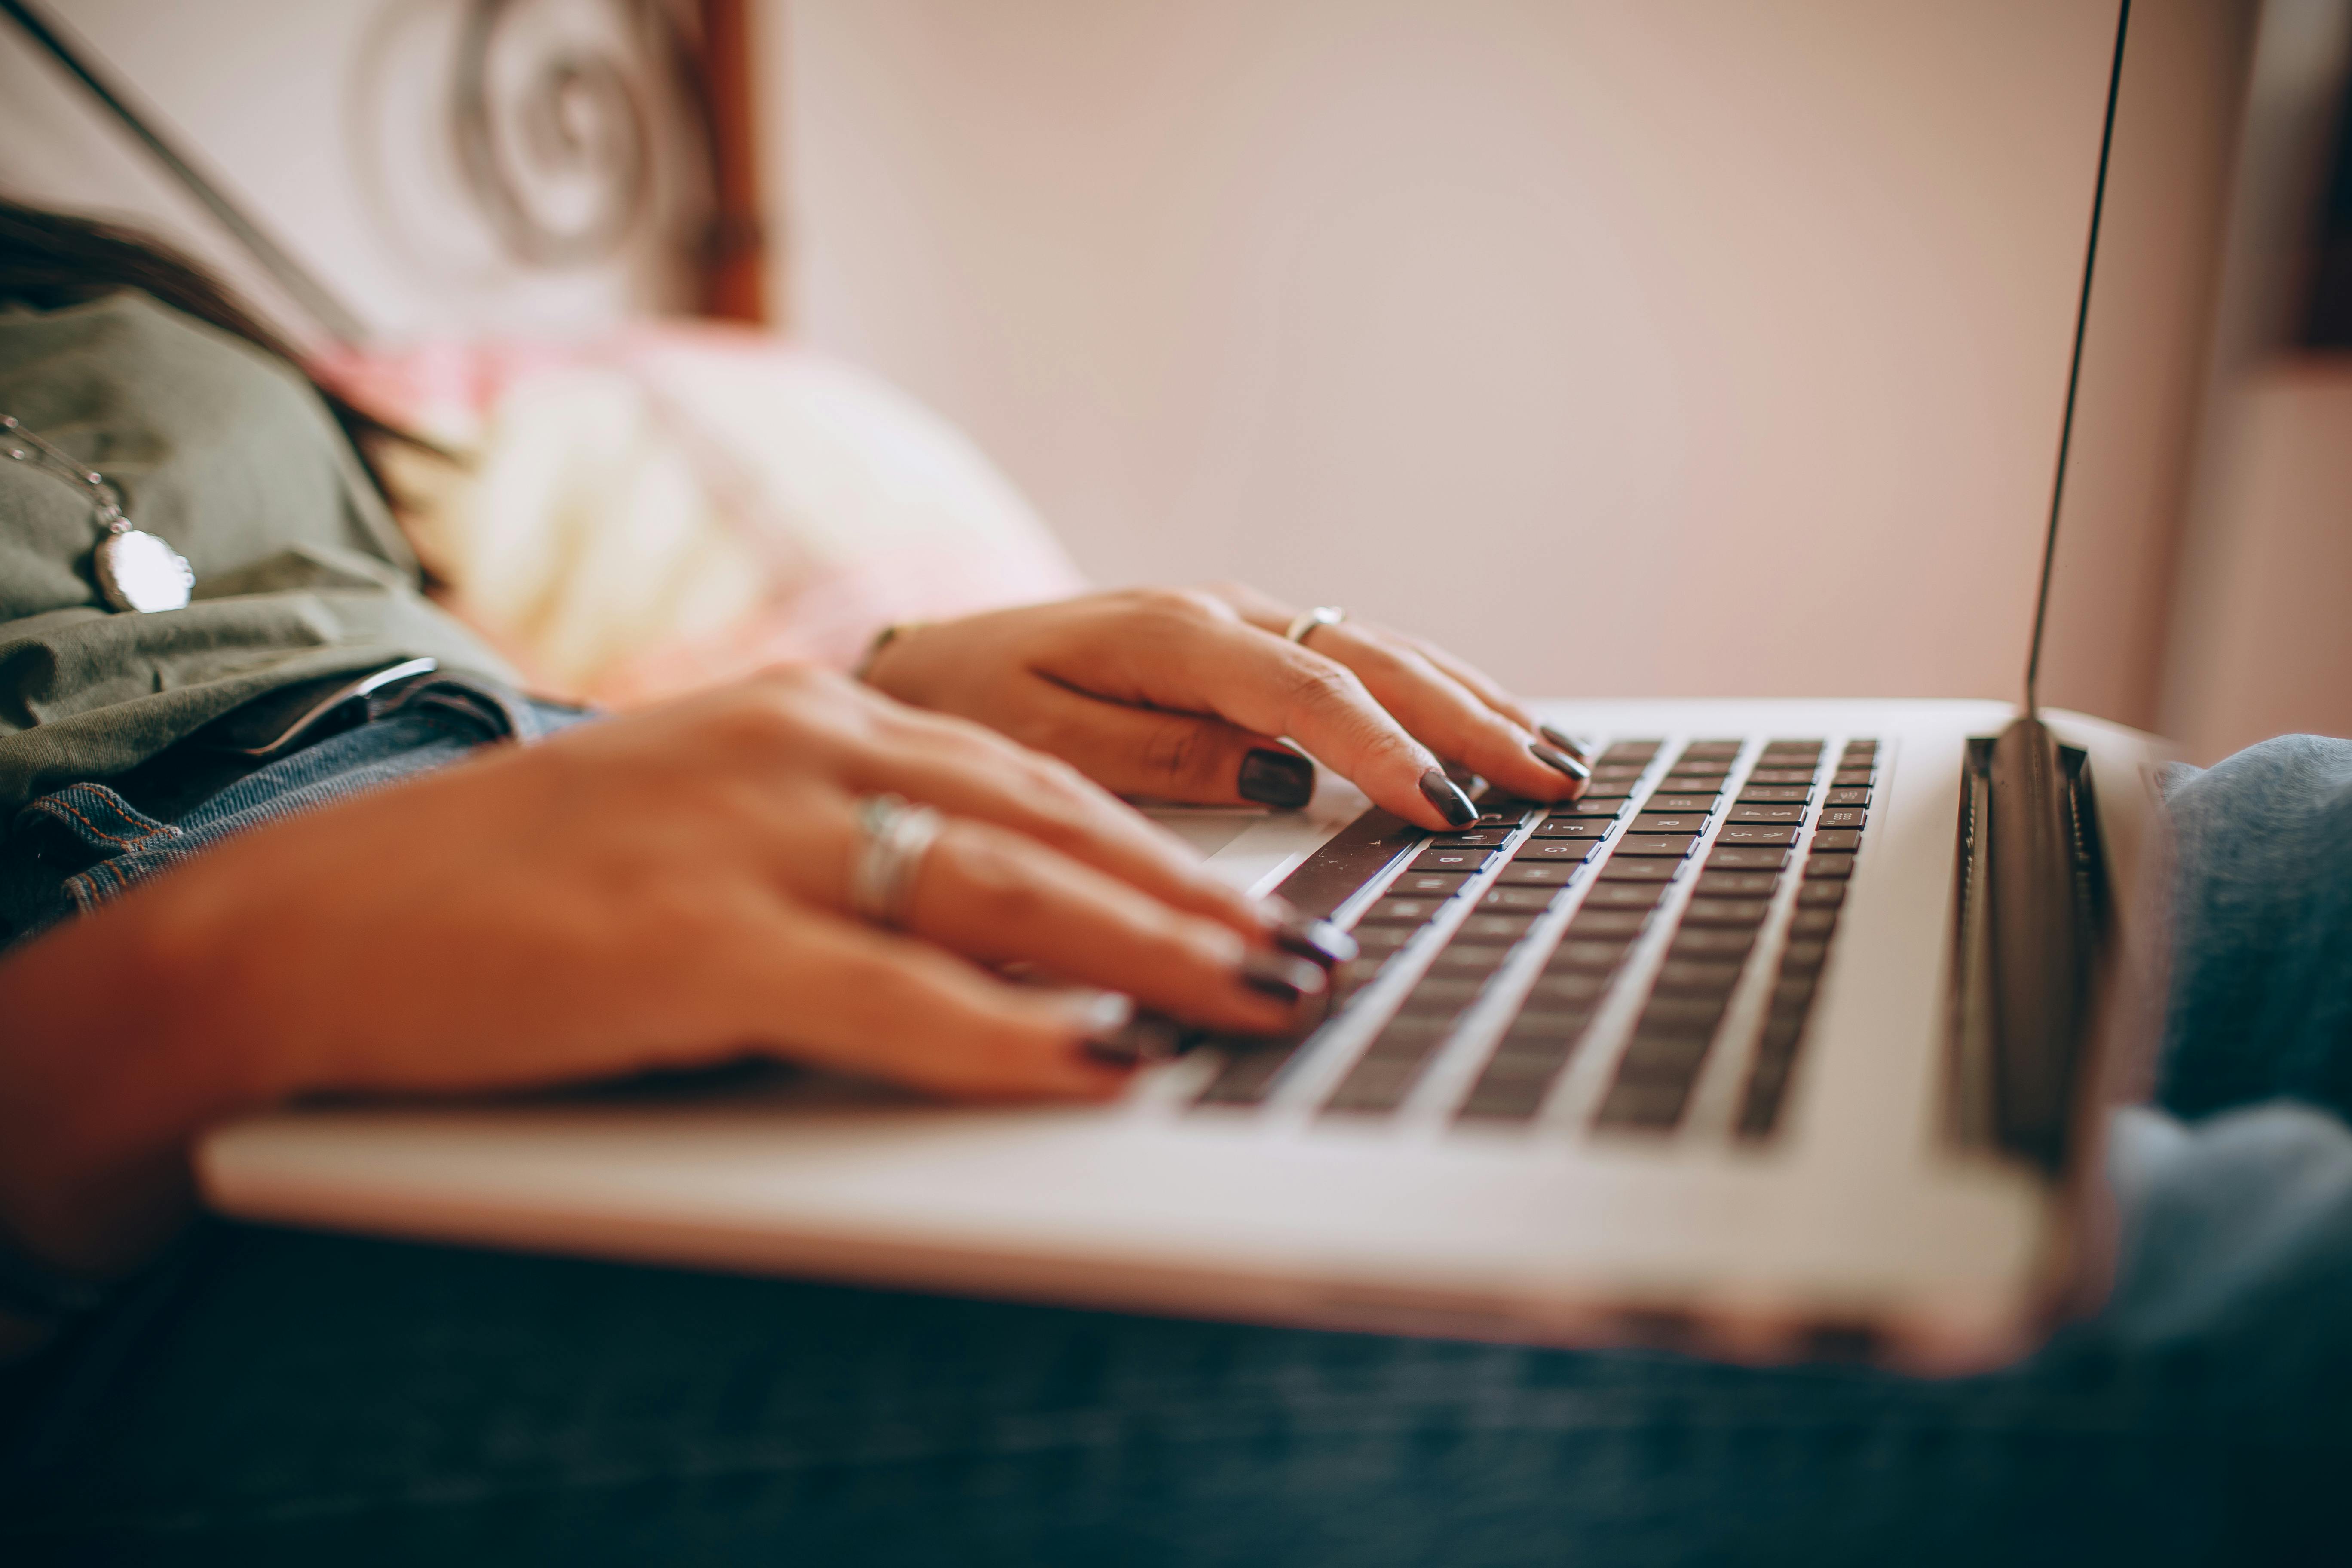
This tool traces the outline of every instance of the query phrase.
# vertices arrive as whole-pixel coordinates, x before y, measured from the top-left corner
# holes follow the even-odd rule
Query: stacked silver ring
[[[902,925],[921,863],[944,826],[940,814],[929,806],[915,805],[896,795],[881,794],[861,797],[856,809],[864,841],[852,868],[849,893],[852,910],[862,918],[883,927]]]

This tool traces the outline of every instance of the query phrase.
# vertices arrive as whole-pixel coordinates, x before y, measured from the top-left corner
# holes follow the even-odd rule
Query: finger
[[[1527,798],[1551,800],[1580,795],[1590,777],[1589,769],[1483,701],[1412,647],[1391,641],[1375,628],[1343,623],[1322,628],[1316,640],[1320,650],[1354,670],[1371,694],[1413,733],[1439,752],[1465,763],[1506,792]]]
[[[1314,786],[1314,763],[1275,739],[1211,717],[1129,706],[1040,682],[1043,689],[1027,720],[1022,740],[1069,762],[1103,787],[1121,795],[1204,805],[1259,804],[1294,809],[1308,804]]]
[[[1209,916],[1253,938],[1265,936],[1272,912],[1215,877],[1187,847],[1069,765],[961,720],[902,709],[850,780],[852,788],[893,791],[959,816],[998,823],[1113,876],[1180,910]]]
[[[1478,668],[1438,645],[1379,624],[1370,624],[1365,628],[1393,644],[1402,644],[1468,690],[1481,701],[1523,729],[1536,730],[1538,722],[1532,710]]]
[[[1202,613],[1177,596],[1140,612],[1150,621],[1114,645],[1100,668],[1051,672],[1074,686],[1161,709],[1217,715],[1247,731],[1291,737],[1323,762],[1358,784],[1377,804],[1426,827],[1460,826],[1476,815],[1465,795],[1446,780],[1436,758],[1371,697],[1360,679],[1341,664],[1229,616]]]
[[[1096,1004],[1004,983],[930,944],[806,910],[783,913],[772,926],[751,926],[760,959],[742,972],[760,975],[765,984],[745,989],[740,1026],[744,1037],[793,1059],[890,1079],[914,1088],[956,1098],[998,1099],[1044,1097],[1099,1100],[1118,1092],[1128,1075],[1086,1054],[1086,1041],[1118,1024]]]
[[[987,824],[950,820],[919,868],[907,907],[907,929],[992,965],[1024,962],[1046,966],[1058,976],[1129,994],[1160,1012],[1214,1027],[1259,1034],[1290,1033],[1302,1019],[1302,1005],[1319,1005],[1328,983],[1320,967],[1253,944],[1221,924],[1174,910],[1117,879],[1011,831]]]

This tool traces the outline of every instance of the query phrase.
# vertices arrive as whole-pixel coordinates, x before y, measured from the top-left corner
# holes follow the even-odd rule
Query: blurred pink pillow
[[[589,345],[467,341],[329,359],[314,368],[358,402],[467,456],[460,468],[394,449],[386,458],[412,537],[446,589],[446,603],[508,654],[541,692],[616,706],[636,705],[790,659],[849,668],[879,627],[1065,595],[1084,586],[1073,564],[1023,498],[962,434],[877,377],[744,328],[678,324],[634,328]]]

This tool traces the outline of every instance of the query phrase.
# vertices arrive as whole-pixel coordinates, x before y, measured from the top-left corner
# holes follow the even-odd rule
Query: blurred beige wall
[[[2020,686],[2114,28],[2110,0],[1467,3],[1288,0],[1100,5],[1080,0],[789,0],[762,14],[787,111],[774,127],[794,326],[808,341],[883,370],[970,428],[1037,501],[1096,577],[1113,582],[1244,574],[1300,603],[1335,602],[1436,634],[1531,691],[2011,695]],[[2135,35],[2047,698],[2148,723],[2201,355],[2245,4],[2141,0]]]
[[[2232,398],[2207,526],[2222,547],[2194,552],[2183,588],[2187,611],[2166,718],[2190,760],[2207,763],[2267,736],[2296,730],[2352,737],[2352,364],[2337,361],[2280,361],[2249,375]]]

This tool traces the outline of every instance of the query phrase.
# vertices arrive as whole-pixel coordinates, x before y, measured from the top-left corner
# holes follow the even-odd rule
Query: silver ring
[[[1347,619],[1345,610],[1336,605],[1322,605],[1302,612],[1289,623],[1284,634],[1285,639],[1303,646],[1306,637],[1318,627],[1337,625]]]
[[[894,928],[902,923],[921,864],[944,826],[940,814],[929,806],[914,805],[894,794],[861,796],[856,807],[864,841],[853,865],[849,893],[853,911],[874,924]]]

